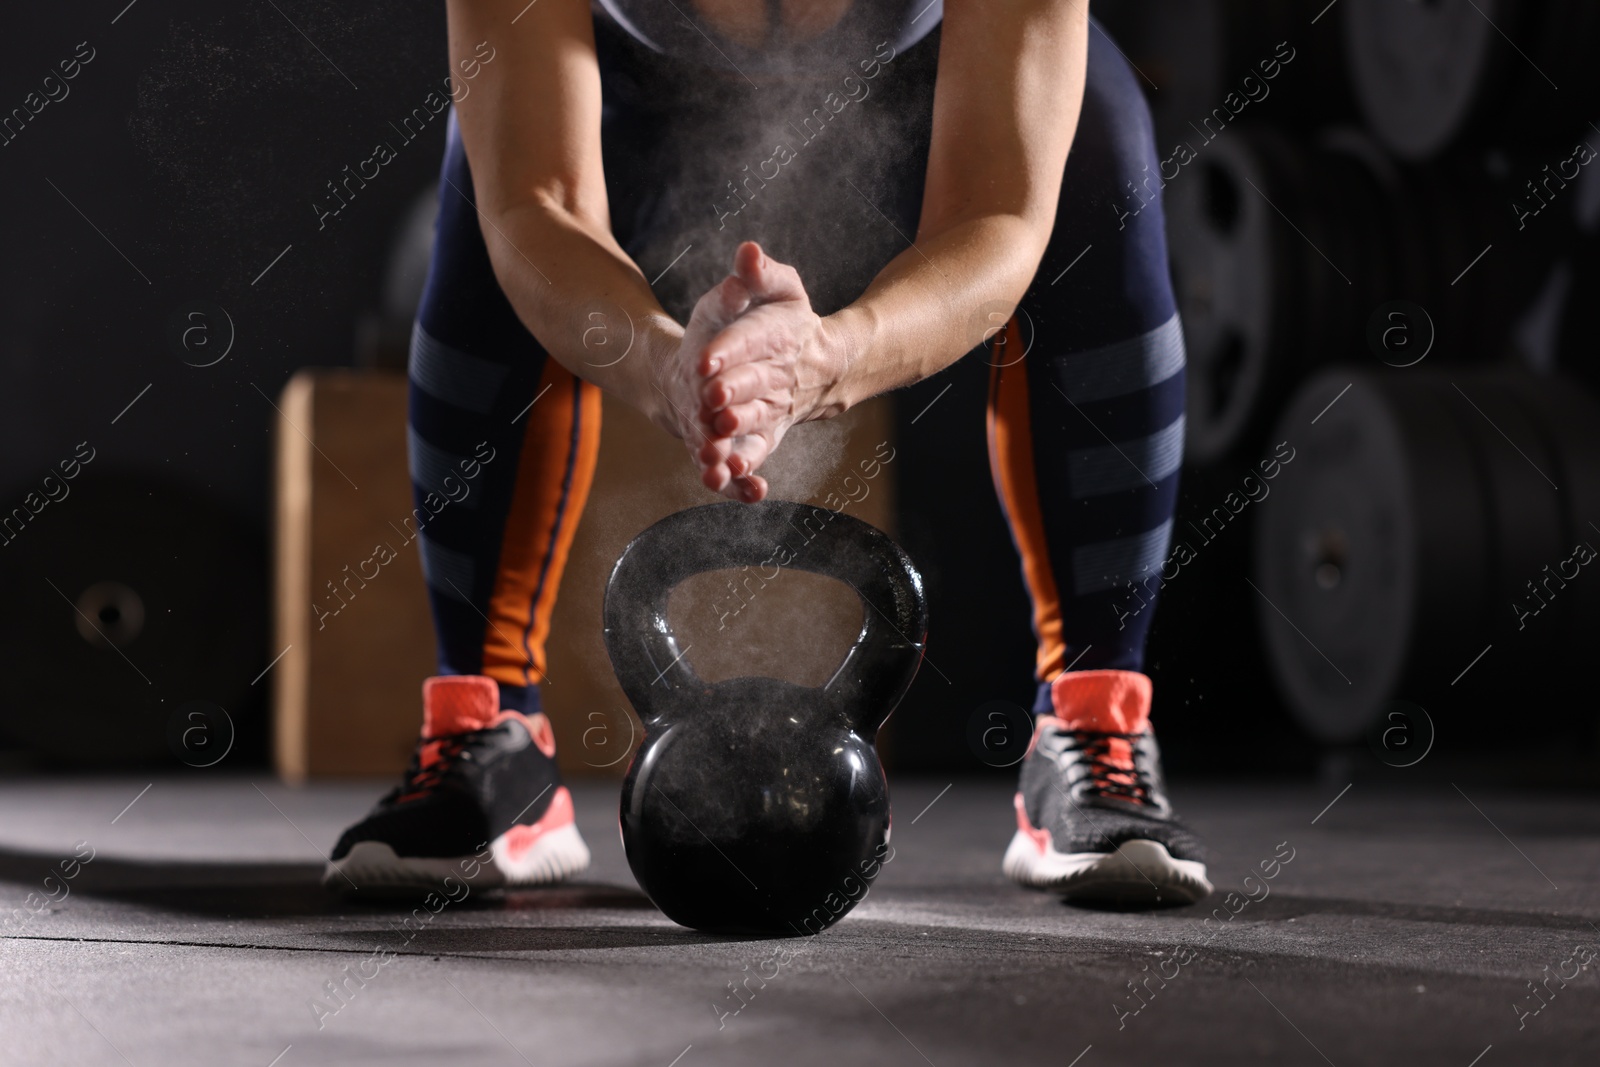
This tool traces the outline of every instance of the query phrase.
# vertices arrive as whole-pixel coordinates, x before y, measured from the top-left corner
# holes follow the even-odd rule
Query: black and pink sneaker
[[[1148,722],[1152,685],[1147,675],[1128,671],[1100,670],[1064,673],[1050,687],[1055,715],[1039,715],[1033,740],[1023,763],[1015,805],[1018,828],[1003,860],[1003,873],[1023,886],[1056,891],[1072,902],[1124,906],[1192,904],[1210,894],[1203,847],[1197,837],[1177,819],[1165,794],[1159,751]]]
[[[323,875],[323,885],[341,891],[405,887],[438,888],[448,876],[476,886],[540,885],[560,881],[589,867],[590,854],[575,825],[572,798],[558,777],[553,730],[546,716],[501,709],[498,684],[488,676],[436,676],[423,682],[424,726],[417,750],[401,784],[386,794],[363,820],[345,831],[334,850]]]

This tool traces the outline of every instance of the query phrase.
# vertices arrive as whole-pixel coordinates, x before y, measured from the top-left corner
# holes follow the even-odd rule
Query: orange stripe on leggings
[[[601,421],[600,389],[580,380],[547,355],[535,403],[528,412],[513,495],[502,538],[498,570],[488,612],[482,673],[513,686],[530,686],[546,677],[546,644],[560,580],[592,481],[599,448]]]
[[[1034,463],[1026,367],[1020,359],[1004,367],[1002,354],[1022,350],[1023,342],[1015,316],[994,340],[987,422],[991,472],[1022,560],[1024,577],[1033,605],[1033,622],[1039,641],[1035,673],[1040,681],[1049,681],[1062,671],[1066,663],[1060,596],[1049,558]]]

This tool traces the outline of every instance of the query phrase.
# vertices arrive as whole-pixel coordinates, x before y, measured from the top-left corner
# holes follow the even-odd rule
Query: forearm
[[[1037,270],[1047,240],[1050,220],[1027,219],[1014,214],[991,214],[957,223],[903,251],[879,273],[860,299],[823,321],[843,367],[832,406],[842,410],[880,393],[914,383],[945,369],[1003,326],[1018,304]]]
[[[658,400],[653,371],[681,340],[683,328],[666,314],[638,268],[610,235],[609,230],[559,206],[536,198],[479,218],[497,279],[517,315],[553,359],[574,374],[650,414]]]
[[[948,366],[1005,325],[1035,275],[1054,226],[1064,167],[1074,137],[1083,100],[1089,27],[1086,0],[947,0],[934,101],[934,125],[917,240],[886,266],[859,300],[827,321],[827,332],[843,368],[834,406],[847,407],[877,393],[918,381]],[[995,56],[1011,57],[1004,77],[996,77]]]
[[[665,314],[639,270],[611,235],[600,137],[602,97],[589,0],[548,0],[533,6],[523,0],[449,0],[448,9],[451,60],[466,71],[475,41],[491,42],[496,51],[475,68],[473,87],[456,102],[462,142],[471,165],[478,222],[500,287],[524,326],[563,368],[655,416],[652,373],[683,331]]]

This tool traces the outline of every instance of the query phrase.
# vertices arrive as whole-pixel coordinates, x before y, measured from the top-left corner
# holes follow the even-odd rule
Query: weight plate
[[[1358,150],[1359,134],[1332,139],[1316,150],[1264,128],[1239,130],[1206,146],[1193,177],[1181,175],[1168,188],[1173,269],[1189,358],[1188,456],[1196,464],[1214,463],[1259,431],[1264,413],[1275,409],[1289,389],[1317,367],[1339,359],[1360,358],[1365,350],[1365,327],[1372,310],[1402,287],[1411,224],[1404,204],[1375,171],[1370,152]]]
[[[1297,320],[1296,296],[1298,277],[1280,218],[1258,189],[1279,200],[1288,193],[1252,139],[1233,135],[1202,146],[1189,174],[1181,172],[1166,190],[1173,275],[1185,334],[1188,392],[1186,453],[1193,463],[1211,463],[1226,455],[1257,416],[1271,377],[1273,353],[1282,350],[1287,323]]]
[[[1350,235],[1346,244],[1354,257],[1344,269],[1355,285],[1346,287],[1357,302],[1351,309],[1353,327],[1364,326],[1375,304],[1399,299],[1418,301],[1427,290],[1421,279],[1431,258],[1414,223],[1414,209],[1406,179],[1393,160],[1366,132],[1349,126],[1326,131],[1316,140],[1316,148],[1332,156],[1344,157],[1360,171],[1351,173],[1351,180],[1331,183],[1328,192],[1339,200],[1341,219],[1350,220],[1352,226],[1340,227]],[[1351,360],[1363,359],[1371,346],[1351,348],[1348,343],[1340,355]]]
[[[1372,310],[1392,293],[1389,280],[1396,235],[1384,225],[1391,205],[1363,154],[1341,148],[1303,153],[1304,181],[1310,190],[1311,206],[1293,222],[1303,232],[1297,248],[1305,264],[1306,289],[1300,343],[1279,356],[1287,378],[1286,386],[1304,379],[1311,371],[1330,362],[1360,358],[1365,350],[1365,326]]]
[[[1371,728],[1396,692],[1450,691],[1452,716],[1479,699],[1499,700],[1531,670],[1549,682],[1575,677],[1600,629],[1600,581],[1592,580],[1575,547],[1600,544],[1600,404],[1564,380],[1508,369],[1467,373],[1325,371],[1300,391],[1274,435],[1295,443],[1298,453],[1259,510],[1253,571],[1263,596],[1257,607],[1270,661],[1296,718],[1319,740],[1347,744]],[[1451,688],[1465,666],[1492,644],[1497,658],[1458,690]],[[1513,604],[1537,610],[1525,619]]]
[[[1394,459],[1403,452],[1403,439],[1382,395],[1368,385],[1325,375],[1304,386],[1278,423],[1278,439],[1293,442],[1297,455],[1260,508],[1256,531],[1255,580],[1261,591],[1258,617],[1272,665],[1297,719],[1319,740],[1341,744],[1360,738],[1402,672],[1407,632],[1416,613],[1413,540],[1405,466]]]
[[[1412,161],[1432,157],[1453,141],[1470,122],[1494,58],[1494,48],[1499,38],[1491,20],[1505,21],[1506,0],[1431,0],[1425,4],[1406,0],[1344,0],[1344,28],[1348,63],[1357,99],[1370,127],[1389,148]]]
[[[1526,582],[1539,580],[1541,568],[1564,558],[1567,535],[1555,476],[1560,472],[1550,441],[1536,428],[1534,413],[1543,403],[1526,406],[1514,394],[1515,382],[1526,376],[1504,372],[1469,375],[1438,386],[1446,401],[1454,401],[1457,418],[1473,442],[1475,458],[1485,477],[1491,544],[1490,562],[1491,628],[1484,640],[1507,638],[1519,630],[1511,603],[1529,598]],[[1528,399],[1544,400],[1537,386]],[[1559,604],[1558,613],[1565,614],[1565,604]],[[1550,619],[1552,630],[1562,625]]]
[[[1464,440],[1434,397],[1404,383],[1332,368],[1306,383],[1288,406],[1273,436],[1296,447],[1296,457],[1280,476],[1257,516],[1254,570],[1261,596],[1257,612],[1273,670],[1297,720],[1320,741],[1344,744],[1361,739],[1422,652],[1416,634],[1450,636],[1482,617],[1481,565],[1485,549],[1481,496]]]
[[[166,736],[171,716],[189,700],[208,700],[236,716],[251,709],[251,682],[268,660],[265,547],[228,512],[190,492],[130,474],[98,474],[91,470],[69,483],[68,496],[43,508],[0,554],[0,596],[18,625],[0,646],[0,671],[8,679],[9,697],[0,716],[0,731],[39,755],[73,766],[128,764],[171,756]]]

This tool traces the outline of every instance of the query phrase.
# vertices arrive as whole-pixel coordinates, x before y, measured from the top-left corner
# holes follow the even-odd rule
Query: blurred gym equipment
[[[263,689],[252,682],[266,666],[266,580],[258,565],[263,549],[253,528],[214,500],[152,474],[99,469],[99,464],[80,473],[67,496],[45,510],[4,548],[0,596],[13,623],[0,647],[0,665],[10,681],[0,732],[47,762],[70,767],[100,767],[164,761],[175,755],[168,738],[168,722],[186,702],[201,700],[222,707],[243,739],[236,758],[258,758],[264,723]]]
[[[1536,688],[1542,724],[1555,731],[1593,715],[1586,699],[1564,709],[1552,693],[1587,673],[1586,645],[1600,629],[1600,568],[1587,568],[1600,533],[1600,406],[1566,381],[1518,371],[1389,374],[1331,369],[1305,384],[1284,412],[1273,435],[1292,442],[1300,455],[1260,508],[1253,570],[1260,595],[1257,610],[1270,661],[1292,713],[1317,739],[1330,743],[1354,742],[1373,726],[1389,699],[1402,695],[1456,710],[1455,726],[1491,721],[1458,713],[1511,691],[1523,701]]]
[[[1211,117],[1211,132],[1232,122],[1233,113],[1250,121],[1284,118],[1321,123],[1354,119],[1356,112],[1338,36],[1311,23],[1327,0],[1096,0],[1091,9],[1135,67],[1149,96],[1159,156],[1166,157],[1176,143],[1208,136],[1200,130]]]
[[[1536,144],[1563,137],[1585,135],[1600,82],[1593,54],[1600,43],[1600,5],[1580,0],[1347,0],[1343,17],[1350,75],[1367,124],[1394,153],[1411,160],[1428,159],[1467,143],[1515,141]]]
[[[1400,167],[1359,131],[1339,129],[1306,144],[1268,127],[1235,129],[1203,149],[1200,158],[1170,183],[1167,193],[1174,277],[1184,324],[1189,361],[1188,458],[1194,464],[1212,463],[1242,445],[1258,446],[1261,434],[1294,385],[1320,366],[1341,359],[1370,359],[1369,319],[1385,302],[1404,299],[1425,309],[1438,336],[1434,361],[1490,361],[1504,358],[1516,318],[1526,309],[1556,252],[1570,241],[1570,229],[1557,222],[1519,236],[1507,206],[1513,192],[1483,169],[1460,165],[1450,172]],[[1474,259],[1494,244],[1499,254]]]
[[[1600,173],[1574,145],[1600,143],[1586,120],[1600,111],[1592,49],[1600,6],[1563,1],[1373,0],[1261,3],[1254,0],[1095,0],[1092,10],[1135,67],[1152,109],[1157,144],[1148,191],[1129,190],[1129,207],[1159,187],[1168,212],[1168,236],[1189,361],[1186,461],[1174,531],[1201,524],[1279,440],[1300,448],[1303,431],[1269,433],[1304,383],[1322,371],[1383,387],[1443,369],[1477,400],[1468,379],[1492,368],[1560,375],[1574,405],[1600,382],[1590,320],[1600,284]],[[980,766],[960,740],[968,720],[988,700],[1027,700],[1027,630],[1007,620],[1025,608],[1013,550],[998,511],[985,503],[989,478],[978,429],[982,391],[971,368],[962,366],[901,393],[902,540],[924,568],[941,636],[909,697],[936,726],[915,738],[915,766]],[[1288,716],[1258,684],[1284,652],[1269,635],[1281,619],[1238,595],[1255,557],[1299,559],[1301,544],[1271,545],[1282,513],[1321,460],[1278,478],[1270,500],[1205,549],[1162,593],[1148,650],[1170,762],[1196,769],[1239,756],[1239,743],[1284,767],[1303,746],[1345,744],[1394,696],[1412,692],[1408,678],[1374,676],[1361,694],[1328,692],[1327,722],[1316,719],[1311,695],[1293,696]],[[1449,695],[1466,716],[1492,704],[1497,646]],[[1430,585],[1385,593],[1451,616],[1454,593]],[[1223,709],[1236,728],[1220,742],[1208,710]],[[1373,665],[1400,672],[1409,653],[1391,648]],[[1303,595],[1345,604],[1352,590],[1331,596],[1313,584]],[[950,381],[959,384],[929,418],[920,417]],[[1317,661],[1294,668],[1309,677],[1327,665]],[[947,640],[969,655],[940,656]],[[1464,735],[1447,731],[1439,743],[1448,748]],[[1316,425],[1320,430],[1362,385]],[[1356,650],[1377,657],[1358,634]],[[1480,575],[1447,580],[1471,586]]]

